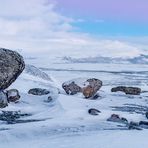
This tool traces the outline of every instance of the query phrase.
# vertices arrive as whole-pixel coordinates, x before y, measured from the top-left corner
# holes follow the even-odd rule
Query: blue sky
[[[75,23],[74,25],[78,27],[80,31],[86,32],[98,35],[107,36],[114,36],[118,35],[129,36],[147,36],[148,34],[148,16],[147,18],[148,10],[148,1],[146,0],[90,0],[58,0],[57,2],[58,8],[57,10],[61,12],[65,15],[67,15],[71,17],[83,19],[85,21]]]
[[[78,22],[74,23],[74,26],[77,27],[76,31],[85,32],[89,33],[93,35],[104,36],[136,36],[147,36],[148,34],[148,29],[147,24],[139,24],[129,23],[121,22],[123,23],[118,22],[104,21],[96,21],[88,20],[90,21],[85,20],[84,22]]]

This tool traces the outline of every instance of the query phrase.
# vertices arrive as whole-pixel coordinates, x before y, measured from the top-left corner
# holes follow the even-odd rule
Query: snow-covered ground
[[[19,147],[48,148],[83,148],[81,147],[90,148],[123,148],[127,147],[132,148],[147,148],[148,143],[147,139],[148,129],[143,129],[142,131],[134,130],[130,130],[123,124],[105,121],[110,117],[111,114],[115,113],[128,119],[128,121],[136,121],[147,120],[144,114],[145,110],[140,110],[139,107],[148,108],[148,93],[143,93],[139,96],[132,96],[121,93],[111,93],[110,89],[115,86],[123,85],[130,86],[138,86],[144,91],[148,90],[148,65],[128,64],[116,64],[82,63],[65,63],[56,58],[52,59],[37,57],[25,59],[27,64],[32,64],[39,68],[36,69],[32,66],[28,68],[23,73],[10,88],[16,88],[20,91],[21,99],[18,104],[10,103],[8,107],[0,110],[11,111],[21,111],[21,113],[26,113],[30,115],[26,117],[22,117],[22,120],[32,121],[33,122],[10,124],[0,121],[0,148],[8,148],[12,146],[16,148]],[[78,78],[80,77],[94,77],[103,81],[103,86],[99,92],[101,97],[96,100],[88,100],[83,98],[82,94],[71,96],[65,94],[61,87],[63,82],[74,78]],[[27,93],[30,88],[34,88],[36,87],[49,89],[56,93],[58,98],[51,102],[47,101],[48,96],[34,96]],[[95,108],[102,112],[97,116],[88,115],[88,109]],[[125,111],[126,107],[135,108],[131,111]],[[123,107],[122,109],[118,109],[115,107]],[[58,90],[62,93],[58,95]]]

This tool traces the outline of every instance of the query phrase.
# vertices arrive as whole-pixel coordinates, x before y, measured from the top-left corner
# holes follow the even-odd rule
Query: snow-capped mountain
[[[126,58],[118,57],[117,58],[107,57],[98,56],[94,57],[78,58],[67,57],[63,57],[62,60],[67,63],[109,63],[107,64],[111,63],[109,64],[113,63],[122,64],[126,63],[127,65],[127,63],[134,64],[148,64],[148,55],[145,55],[141,54],[141,55],[134,57],[130,58]]]
[[[31,52],[26,50],[21,51],[21,55],[22,53],[26,59],[32,61],[37,58],[37,60],[38,60],[44,64],[47,63],[51,64],[52,63],[59,63],[63,62],[72,63],[120,63],[141,64],[147,64],[148,62],[148,51],[146,47],[145,48],[139,45],[133,44],[127,42],[115,40],[93,40],[89,38],[86,39],[70,40],[65,43],[63,40],[60,40],[53,45],[52,43],[49,47],[47,43],[47,45],[46,50],[43,46],[41,50],[34,51],[36,50],[31,50]]]

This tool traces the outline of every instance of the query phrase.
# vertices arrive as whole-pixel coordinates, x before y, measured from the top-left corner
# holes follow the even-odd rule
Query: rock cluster
[[[66,93],[70,95],[74,95],[81,92],[86,97],[84,98],[89,98],[93,97],[102,86],[102,81],[98,79],[92,78],[85,79],[83,78],[77,78],[79,79],[74,79],[70,81],[66,82],[63,83],[62,86]]]
[[[13,102],[17,103],[16,102],[20,99],[19,91],[16,89],[9,89],[11,90],[4,91],[0,91],[0,108],[4,108],[8,106],[8,103]]]
[[[148,121],[144,121],[134,122],[135,121],[128,122],[128,121],[126,118],[122,117],[121,117],[117,114],[112,114],[111,117],[108,118],[107,121],[115,122],[125,124],[125,125],[127,128],[127,129],[131,130],[135,129],[136,130],[142,130],[143,128],[148,129]]]
[[[5,89],[9,87],[18,77],[21,74],[25,67],[25,64],[22,56],[17,53],[17,52],[9,50],[9,49],[0,48],[0,108],[4,108],[4,107],[8,106],[8,102],[16,102],[20,97],[18,90],[13,89],[11,90],[5,91]]]

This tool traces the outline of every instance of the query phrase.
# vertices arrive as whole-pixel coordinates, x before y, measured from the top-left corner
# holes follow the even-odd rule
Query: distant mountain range
[[[144,55],[142,54],[136,57],[128,58],[120,58],[122,57],[118,58],[120,57],[116,58],[106,57],[99,56],[93,57],[79,58],[75,58],[66,56],[62,58],[63,61],[67,63],[123,63],[138,64],[148,64],[148,55]]]

